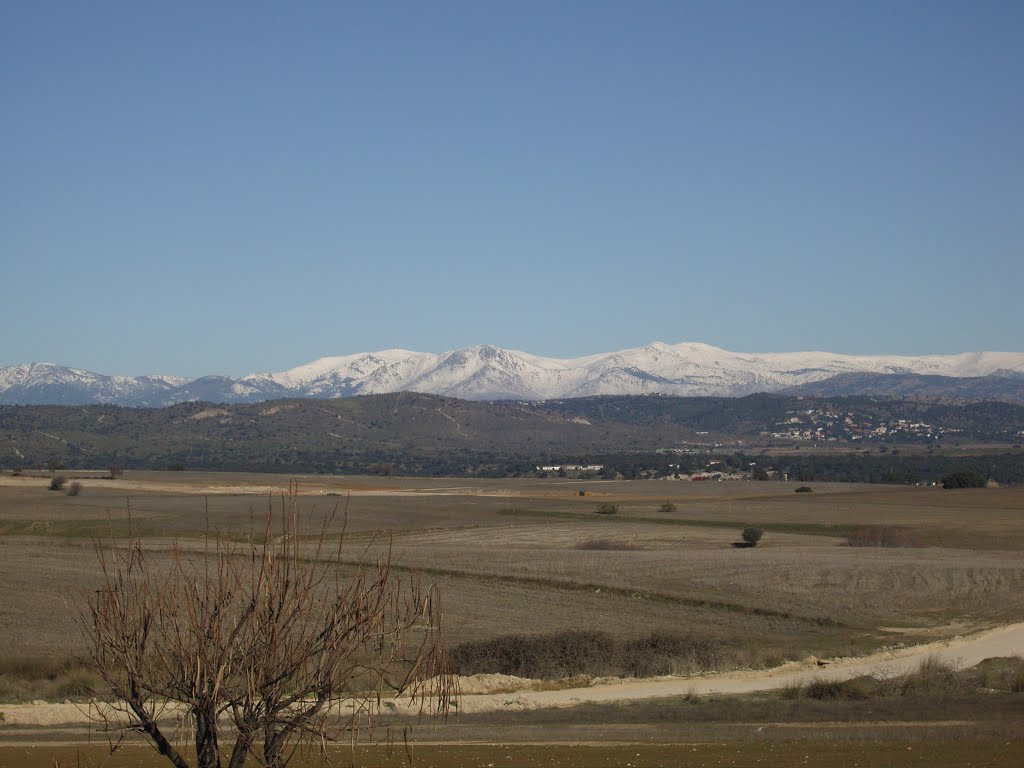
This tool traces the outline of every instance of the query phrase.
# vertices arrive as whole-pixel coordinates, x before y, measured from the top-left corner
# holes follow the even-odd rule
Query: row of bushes
[[[583,674],[594,676],[611,675],[643,677],[670,674],[685,674],[720,669],[731,660],[731,655],[723,645],[715,641],[667,632],[656,632],[638,639],[619,641],[602,631],[570,630],[556,633],[533,635],[506,635],[489,640],[463,643],[452,649],[450,656],[453,671],[462,675],[497,673],[537,679],[557,679]]]
[[[51,480],[47,490],[54,491],[58,491],[63,490],[67,482],[67,478],[63,476],[54,476]],[[74,480],[68,488],[67,495],[72,496],[76,496],[80,494],[82,489],[82,484]]]

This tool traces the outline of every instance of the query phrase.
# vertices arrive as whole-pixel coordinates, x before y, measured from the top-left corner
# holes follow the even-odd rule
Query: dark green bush
[[[983,488],[986,484],[986,480],[978,472],[971,470],[961,470],[953,472],[942,477],[941,482],[943,488],[947,489],[970,488]]]
[[[755,527],[748,527],[743,530],[742,537],[745,542],[751,546],[756,546],[763,536],[763,530]]]
[[[595,511],[597,514],[608,515],[616,514],[618,511],[617,505],[610,503],[602,503],[597,507]]]

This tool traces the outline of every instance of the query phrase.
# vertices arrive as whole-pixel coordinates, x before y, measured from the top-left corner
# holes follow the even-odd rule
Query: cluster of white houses
[[[568,471],[584,472],[582,471],[598,472],[602,470],[604,465],[597,464],[581,465],[582,464],[572,465],[567,464],[565,465],[551,465],[537,466],[535,471],[551,472]]]

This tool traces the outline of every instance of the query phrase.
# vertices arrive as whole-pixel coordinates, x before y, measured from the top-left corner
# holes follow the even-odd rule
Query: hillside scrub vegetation
[[[657,446],[675,443],[695,429],[741,438],[758,436],[796,408],[844,411],[859,420],[892,422],[896,418],[944,425],[957,431],[955,439],[1010,444],[1024,428],[1024,407],[998,403],[944,404],[852,398],[819,400],[757,395],[744,398],[600,397],[525,404],[473,402],[412,393],[314,401],[284,400],[250,405],[219,405],[197,402],[159,408],[126,408],[111,406],[0,406],[0,441],[18,445],[18,465],[28,468],[60,464],[70,469],[115,468],[366,474],[386,469],[391,475],[505,477],[535,475],[538,464],[563,463],[603,466],[598,475],[608,478],[666,477],[705,471],[712,459],[729,472],[745,471],[762,456],[751,452],[691,454],[658,453]],[[771,456],[777,471],[801,482],[848,481],[884,483],[933,482],[956,469],[979,471],[1003,485],[1024,482],[1024,453],[1007,451],[966,457],[945,438],[922,443],[913,451],[803,451]],[[585,419],[591,426],[582,430],[577,419]],[[45,435],[59,435],[60,443]]]

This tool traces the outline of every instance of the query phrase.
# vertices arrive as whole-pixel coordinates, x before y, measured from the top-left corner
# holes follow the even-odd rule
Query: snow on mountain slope
[[[545,399],[603,395],[655,393],[695,396],[737,396],[759,391],[778,391],[851,373],[892,374],[920,374],[959,377],[982,377],[1000,372],[1024,372],[1024,353],[986,352],[923,356],[852,356],[824,352],[738,353],[699,343],[665,344],[656,341],[643,347],[571,359],[550,358],[484,345],[435,354],[398,349],[323,358],[283,372],[251,374],[236,380],[219,376],[186,379],[162,375],[143,377],[107,376],[45,363],[0,368],[0,403],[110,403],[154,406],[196,400],[219,402],[251,402],[284,397],[324,398],[403,391],[414,391],[471,399]]]
[[[78,369],[70,368],[48,363],[34,363],[0,369],[0,404],[85,404],[102,403],[119,404],[127,402],[140,405],[162,405],[177,385],[163,377],[149,376],[136,377],[116,376],[106,376]]]

